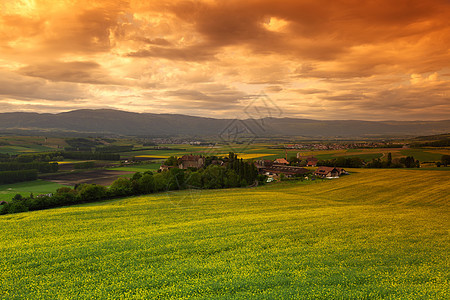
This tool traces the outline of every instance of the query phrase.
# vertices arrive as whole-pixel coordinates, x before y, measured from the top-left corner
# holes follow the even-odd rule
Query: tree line
[[[31,195],[27,197],[17,194],[11,202],[0,206],[0,214],[14,213],[17,212],[38,210],[56,207],[97,201],[135,195],[143,195],[165,191],[181,190],[186,189],[215,189],[241,187],[249,186],[254,183],[264,184],[266,177],[263,175],[258,175],[253,163],[237,159],[237,157],[234,153],[230,153],[229,158],[224,158],[228,163],[224,166],[212,164],[213,157],[207,158],[211,163],[204,168],[187,170],[179,169],[174,167],[167,171],[155,173],[148,171],[141,173],[136,173],[130,178],[121,177],[116,180],[108,187],[92,184],[86,184],[76,185],[74,188],[66,187],[59,188],[56,193],[50,196],[41,196],[35,197]]]
[[[0,163],[0,172],[3,171],[9,171],[30,170],[36,170],[41,173],[53,173],[58,171],[58,163],[40,162],[21,163],[19,162],[2,162],[4,163]]]
[[[6,154],[0,154],[0,162],[18,162],[22,163],[41,162],[48,162],[61,160],[66,159],[94,160],[99,160],[116,161],[120,160],[120,154],[117,153],[105,152],[79,151],[54,151],[50,152],[27,154],[12,155]]]
[[[367,163],[366,167],[371,168],[420,168],[420,164],[419,160],[414,159],[414,157],[412,156],[403,157],[398,159],[392,159],[392,154],[388,152],[387,159],[383,161],[379,158],[374,158],[371,162]]]
[[[366,162],[362,159],[358,157],[349,157],[347,158],[343,157],[335,158],[327,160],[320,160],[317,162],[317,166],[339,167],[348,168],[406,168],[419,168],[421,163],[412,156],[403,157],[398,159],[392,159],[392,154],[388,152],[386,159],[382,160],[379,158],[374,158],[370,161]]]
[[[419,143],[415,143],[411,144],[411,147],[417,148],[422,147],[450,147],[450,139],[444,139],[442,140],[434,141]]]
[[[36,170],[19,170],[15,171],[4,171],[0,172],[0,184],[6,184],[19,182],[36,180],[38,177],[38,171]]]

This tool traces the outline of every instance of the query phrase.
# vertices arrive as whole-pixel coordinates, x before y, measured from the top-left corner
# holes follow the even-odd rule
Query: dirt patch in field
[[[103,170],[91,170],[93,171],[78,172],[59,174],[52,175],[44,177],[45,180],[64,185],[75,186],[73,185],[84,183],[91,184],[95,184],[107,186],[114,182],[118,178],[124,175],[129,174],[133,174],[134,172],[123,171]]]

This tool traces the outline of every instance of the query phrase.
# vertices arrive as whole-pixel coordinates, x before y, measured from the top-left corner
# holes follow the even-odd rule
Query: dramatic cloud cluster
[[[23,111],[56,112],[82,108],[113,108],[139,112],[174,113],[226,118],[245,117],[243,113],[248,105],[258,105],[258,98],[268,99],[282,111],[281,116],[322,119],[411,120],[449,119],[450,112],[450,4],[448,0],[415,1],[297,0],[197,1],[179,0],[157,1],[121,0],[26,0],[0,1],[0,111]]]

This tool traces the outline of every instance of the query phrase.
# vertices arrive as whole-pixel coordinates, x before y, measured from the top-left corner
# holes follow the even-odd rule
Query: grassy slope
[[[332,298],[357,298],[446,299],[450,297],[449,243],[450,209],[448,196],[450,172],[402,170],[359,170],[354,174],[335,180],[309,184],[287,183],[250,189],[204,191],[198,194],[189,191],[155,195],[28,213],[0,216],[0,241],[2,285],[0,298],[74,298],[218,298],[225,299],[246,297],[319,299]]]

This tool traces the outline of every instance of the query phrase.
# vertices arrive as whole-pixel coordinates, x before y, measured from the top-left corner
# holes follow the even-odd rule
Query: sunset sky
[[[151,1],[123,0],[0,0],[0,111],[58,112],[84,108],[111,108],[137,112],[174,113],[221,118],[245,117],[243,111],[251,102],[255,107],[264,93],[280,113],[276,116],[321,119],[406,120],[450,120],[450,1],[362,0],[291,0]]]

